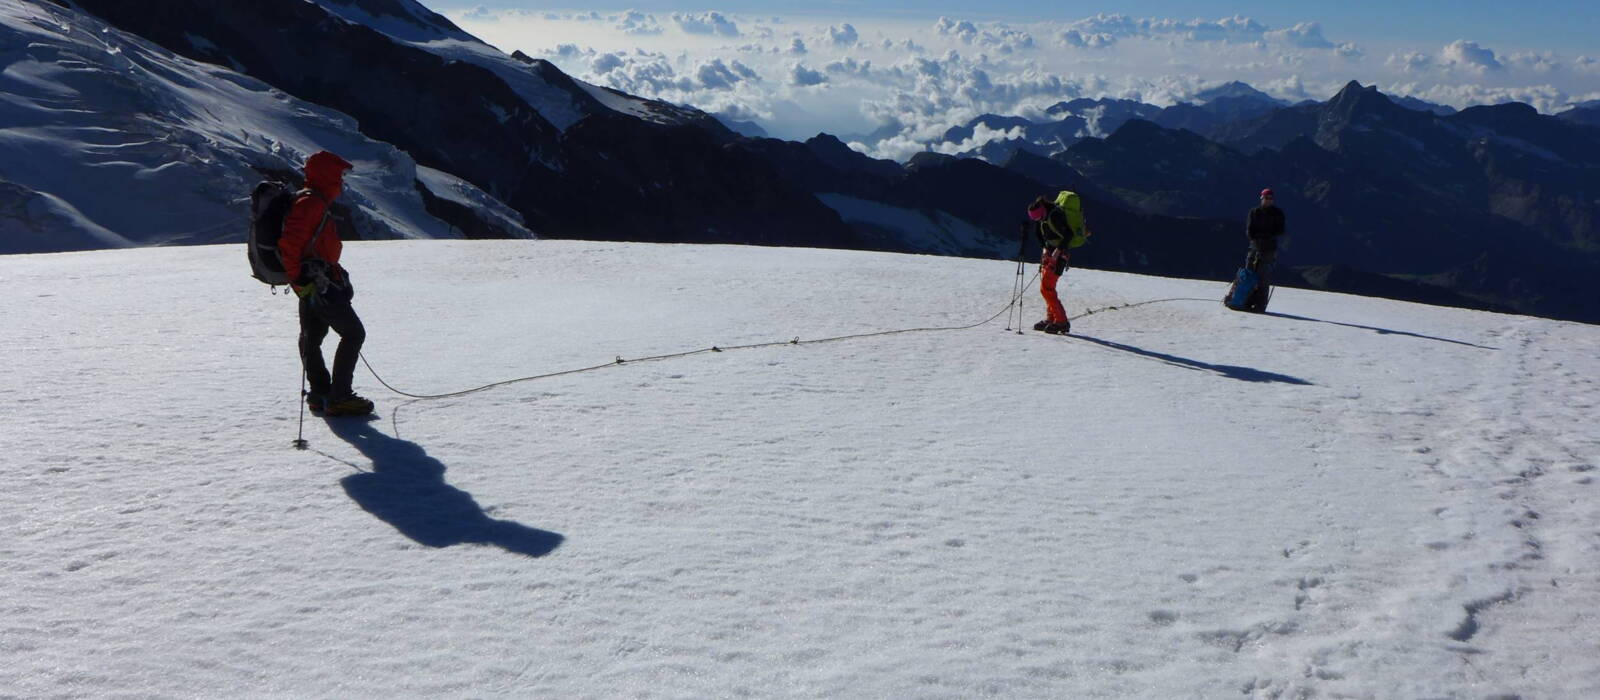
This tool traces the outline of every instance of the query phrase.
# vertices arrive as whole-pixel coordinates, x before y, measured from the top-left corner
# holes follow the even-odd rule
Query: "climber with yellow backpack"
[[[1036,234],[1042,248],[1040,289],[1047,306],[1047,318],[1035,324],[1033,329],[1053,334],[1066,334],[1070,332],[1070,323],[1056,290],[1057,283],[1067,269],[1071,250],[1083,246],[1092,233],[1086,226],[1083,215],[1081,198],[1073,191],[1061,191],[1053,200],[1041,195],[1027,209],[1029,219],[1036,224]]]

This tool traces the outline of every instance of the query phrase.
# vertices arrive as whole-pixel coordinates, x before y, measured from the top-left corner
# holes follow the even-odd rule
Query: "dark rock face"
[[[1596,128],[1600,128],[1600,107],[1576,107],[1556,115],[1561,119],[1570,123]]]
[[[1082,191],[1085,220],[1092,230],[1105,233],[1073,253],[1074,264],[1097,269],[1133,271],[1160,275],[1219,279],[1227,277],[1237,263],[1238,251],[1231,243],[1233,239],[1221,222],[1199,219],[1182,219],[1132,213]],[[972,158],[925,162],[891,189],[888,200],[936,207],[975,224],[1001,238],[1017,237],[1027,204],[1040,195],[1053,195],[1063,187],[1043,184],[1031,178]],[[1038,245],[1029,239],[1025,246],[1027,259],[1036,259]]]
[[[1211,112],[1201,107],[1188,103],[1180,103],[1165,109],[1153,118],[1153,122],[1165,128],[1186,130],[1199,134],[1208,134],[1223,123]]]
[[[435,195],[432,191],[419,181],[415,183],[415,188],[422,200],[426,211],[431,215],[455,228],[465,239],[503,239],[515,237],[511,232],[493,222],[482,218],[470,207]]]
[[[1390,99],[1400,106],[1417,111],[1428,112],[1440,116],[1448,116],[1454,114],[1459,110],[1449,106],[1433,103],[1413,97],[1389,95]]]
[[[1244,184],[1263,179],[1259,160],[1207,140],[1191,131],[1164,129],[1149,121],[1133,120],[1106,139],[1086,139],[1058,156],[1054,160],[1085,174],[1089,181],[1107,189],[1138,210],[1167,215],[1197,216],[1227,220],[1244,219],[1238,203],[1249,202],[1254,191]]]
[[[789,246],[853,247],[858,239],[835,212],[782,176],[768,161],[738,146],[717,143],[711,134],[697,127],[648,125],[620,116],[594,115],[574,125],[562,138],[570,173],[582,173],[559,183],[565,198],[578,204],[568,214],[563,237],[670,242],[736,243]]]
[[[1093,184],[1080,172],[1057,160],[1026,152],[1016,152],[1000,166],[1005,169],[1044,185],[1051,189],[1066,189],[1108,200],[1107,194]],[[1119,208],[1127,208],[1118,203]]]

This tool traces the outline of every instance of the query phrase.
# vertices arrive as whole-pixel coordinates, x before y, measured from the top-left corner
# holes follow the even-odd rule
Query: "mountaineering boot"
[[[361,416],[370,414],[374,409],[374,402],[353,393],[343,398],[328,400],[323,413],[328,417],[349,416]]]
[[[327,403],[327,399],[326,395],[320,393],[307,391],[304,396],[309,410],[312,414],[320,415],[324,413]]]
[[[1044,331],[1050,323],[1048,320],[1042,320],[1033,325],[1033,330],[1038,331]]]
[[[1070,333],[1070,321],[1064,321],[1060,322],[1054,322],[1047,324],[1042,328],[1043,332],[1053,334],[1059,334],[1064,335]]]

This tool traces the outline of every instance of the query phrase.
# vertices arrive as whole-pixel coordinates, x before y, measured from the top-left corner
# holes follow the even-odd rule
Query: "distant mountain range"
[[[1569,318],[1595,319],[1596,266],[1600,261],[1600,132],[1517,104],[1473,108],[1447,116],[1406,108],[1373,89],[1352,82],[1328,102],[1281,108],[1213,130],[1211,138],[1146,122],[1130,122],[1107,139],[1086,139],[1053,156],[1139,211],[1176,216],[1222,217],[1237,212],[1257,187],[1272,186],[1289,217],[1293,240],[1285,259],[1308,265],[1335,265],[1438,286],[1484,305]]]
[[[1196,93],[1191,100],[1166,107],[1124,99],[1094,99],[1082,98],[1057,103],[1046,109],[1050,121],[1034,121],[1022,117],[985,114],[946,131],[940,140],[927,143],[929,150],[1003,163],[1014,151],[1024,150],[1046,156],[1061,152],[1085,138],[1105,138],[1133,119],[1145,120],[1170,129],[1184,129],[1206,137],[1226,141],[1228,131],[1237,123],[1257,118],[1286,108],[1316,105],[1314,101],[1303,102],[1297,105],[1275,98],[1244,83],[1235,81]],[[1415,97],[1384,96],[1404,108],[1447,116],[1457,111],[1452,107],[1430,103]],[[964,148],[980,127],[1008,135]],[[859,140],[869,146],[877,140],[867,136]]]
[[[490,204],[443,203],[438,193],[421,184],[430,214],[473,236],[515,235],[512,226],[545,237],[837,247],[1006,258],[1017,255],[1022,206],[1036,195],[1067,187],[1083,192],[1095,240],[1074,256],[1078,265],[1151,274],[1226,279],[1244,254],[1243,219],[1261,187],[1272,186],[1288,214],[1291,236],[1278,280],[1285,284],[1600,322],[1600,240],[1594,219],[1600,204],[1600,134],[1590,105],[1551,118],[1520,104],[1455,111],[1352,83],[1327,102],[1286,103],[1239,82],[1221,85],[1168,108],[1112,98],[1063,100],[1046,111],[1046,121],[987,114],[953,129],[907,164],[871,159],[826,134],[801,143],[765,138],[758,125],[625,94],[572,79],[548,62],[496,51],[413,0],[78,0],[53,7],[55,12],[85,11],[182,57],[218,66],[210,72],[263,82],[293,98],[350,115],[362,138],[399,149],[424,172],[452,177]],[[62,201],[105,196],[67,188],[56,194]],[[499,205],[521,220],[508,224]]]

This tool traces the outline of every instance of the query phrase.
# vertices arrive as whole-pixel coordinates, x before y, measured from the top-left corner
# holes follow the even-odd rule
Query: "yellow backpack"
[[[1063,190],[1058,195],[1053,204],[1065,214],[1070,230],[1070,236],[1063,236],[1066,240],[1065,247],[1070,249],[1080,247],[1086,243],[1085,227],[1081,199],[1075,192]]]

